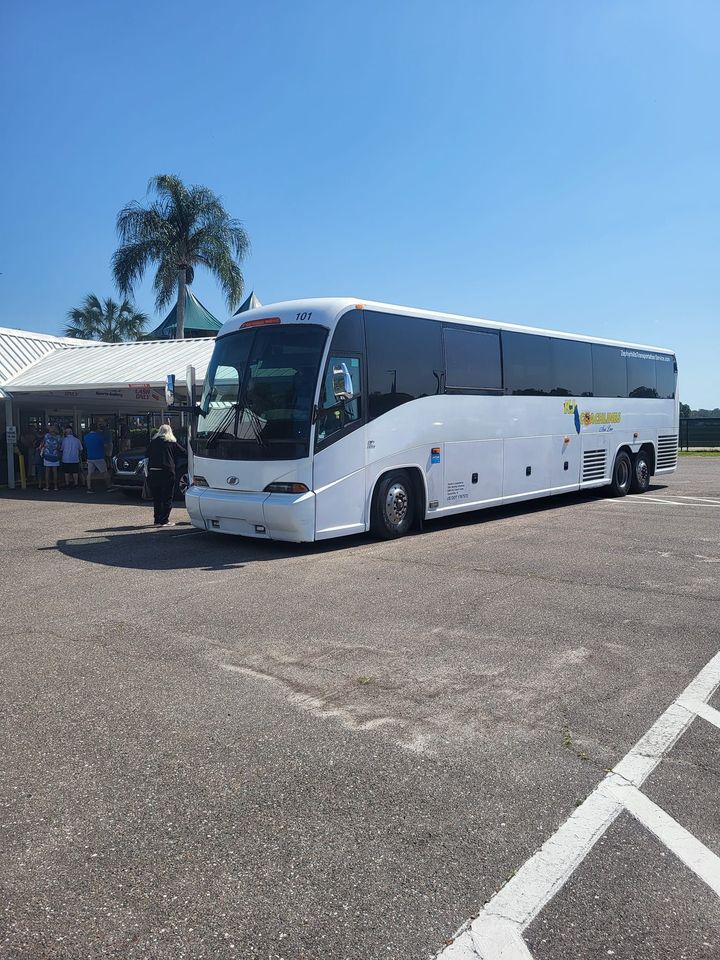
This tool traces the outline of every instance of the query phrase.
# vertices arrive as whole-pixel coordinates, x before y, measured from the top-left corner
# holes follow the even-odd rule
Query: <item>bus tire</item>
[[[631,484],[631,492],[634,494],[645,493],[649,487],[651,475],[651,464],[648,456],[646,452],[642,450],[633,457]]]
[[[621,449],[616,456],[612,474],[612,478],[610,486],[610,492],[612,496],[619,497],[627,495],[630,490],[632,481],[632,464],[628,453]]]
[[[370,530],[373,535],[383,539],[392,539],[401,537],[407,534],[413,524],[415,512],[415,498],[413,485],[406,471],[399,470],[385,475],[378,481],[372,498]]]

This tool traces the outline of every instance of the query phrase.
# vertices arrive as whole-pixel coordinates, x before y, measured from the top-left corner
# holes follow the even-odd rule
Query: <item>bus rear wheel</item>
[[[651,469],[649,458],[647,454],[642,450],[633,458],[631,485],[631,492],[636,494],[646,492],[650,485]]]
[[[372,500],[370,529],[372,534],[383,539],[393,539],[406,535],[413,524],[415,512],[415,498],[412,484],[406,471],[396,471],[381,478],[376,485]]]
[[[613,468],[612,478],[610,486],[611,496],[620,497],[627,495],[630,490],[632,481],[632,464],[629,456],[626,452],[621,450],[617,454]]]

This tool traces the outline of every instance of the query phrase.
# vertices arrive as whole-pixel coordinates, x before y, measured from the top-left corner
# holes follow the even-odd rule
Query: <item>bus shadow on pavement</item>
[[[37,548],[44,551],[54,550],[73,559],[115,568],[155,571],[207,571],[240,570],[250,564],[326,554],[361,546],[374,545],[380,550],[386,542],[372,539],[369,535],[345,537],[313,543],[298,544],[266,540],[254,540],[194,529],[187,521],[172,527],[158,529],[147,525],[122,525],[88,529],[87,536],[58,540],[55,546]],[[606,498],[607,488],[596,489],[555,497],[547,497],[460,514],[425,523],[421,536],[518,516],[528,516],[559,508],[576,506]],[[652,484],[649,493],[666,489],[664,484]]]
[[[87,531],[88,536],[58,540],[55,546],[37,548],[44,551],[54,550],[70,558],[104,566],[133,570],[162,571],[207,571],[240,570],[248,565],[260,562],[297,558],[342,550],[355,543],[367,542],[367,537],[346,537],[320,543],[298,544],[264,540],[250,540],[238,537],[195,530],[188,523],[170,528],[138,527],[110,527]]]

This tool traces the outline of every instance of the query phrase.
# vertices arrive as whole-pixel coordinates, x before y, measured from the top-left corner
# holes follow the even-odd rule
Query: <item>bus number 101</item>
[[[312,310],[307,312],[300,312],[296,314],[296,320],[302,322],[310,319],[312,315]]]

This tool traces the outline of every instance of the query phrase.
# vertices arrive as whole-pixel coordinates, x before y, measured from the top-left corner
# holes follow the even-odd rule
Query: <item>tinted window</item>
[[[515,395],[549,395],[553,386],[551,372],[550,337],[502,331],[503,362],[506,392]]]
[[[363,414],[362,379],[363,331],[362,312],[354,311],[341,318],[336,327],[331,344],[328,358],[321,383],[318,413],[315,438],[317,446],[327,445],[332,439],[336,439],[349,429],[361,425]],[[333,369],[343,363],[352,377],[354,399],[339,404],[334,395],[333,386]]]
[[[452,327],[444,327],[445,362],[446,366],[446,385],[447,389],[486,390],[500,390],[502,385],[499,334]]]
[[[436,321],[366,311],[365,316],[368,366],[369,418],[372,419],[410,400],[439,393],[442,365],[441,324]]]
[[[206,378],[202,409],[198,422],[194,449],[199,455],[222,459],[260,460],[297,458],[307,456],[314,398],[320,361],[328,331],[318,325],[270,325],[237,332],[217,340]]]
[[[597,397],[627,397],[627,372],[626,361],[621,348],[596,344],[592,344],[593,384],[593,394]]]
[[[662,359],[656,359],[656,375],[657,393],[660,398],[670,399],[674,399],[675,393],[675,381],[674,358],[669,356]]]
[[[553,395],[570,396],[593,396],[593,377],[591,348],[590,344],[576,341],[552,338],[550,342],[551,352],[553,384],[550,391]]]
[[[331,350],[338,354],[347,354],[359,356],[364,353],[362,311],[355,310],[342,316],[336,326],[332,339]]]
[[[628,396],[634,398],[652,398],[657,397],[655,363],[654,356],[636,351],[625,350],[627,364]]]

